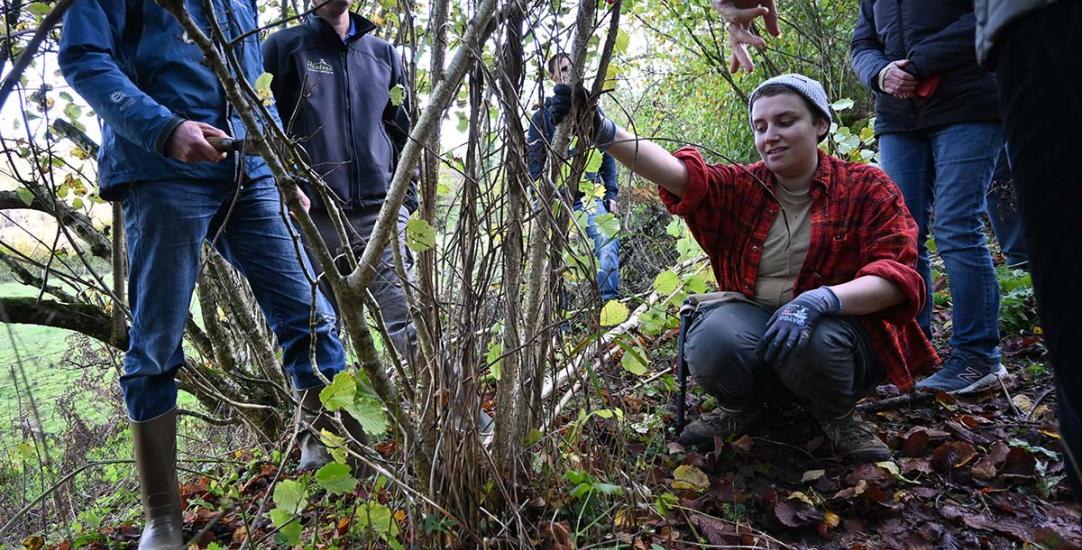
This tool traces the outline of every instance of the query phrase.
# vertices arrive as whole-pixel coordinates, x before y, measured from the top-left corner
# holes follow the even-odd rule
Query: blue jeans
[[[323,294],[315,293],[304,272],[314,273],[300,245],[295,245],[291,236],[292,228],[284,221],[277,188],[270,177],[245,183],[239,194],[231,182],[154,182],[131,184],[122,203],[128,242],[129,279],[128,286],[132,316],[128,348],[120,383],[130,419],[137,421],[149,420],[175,407],[177,392],[175,374],[184,363],[182,337],[198,275],[202,243],[224,227],[214,247],[248,279],[256,299],[283,350],[283,362],[296,387],[307,388],[321,384],[308,361],[313,345],[320,370],[329,378],[344,368],[344,352],[335,329],[335,315]],[[237,201],[226,217],[235,196]]]
[[[595,207],[593,212],[589,214],[586,231],[588,237],[594,241],[594,253],[598,263],[598,269],[596,280],[602,302],[618,298],[620,281],[619,264],[619,240],[615,235],[607,239],[601,235],[597,227],[596,217],[608,213],[601,199],[594,199]],[[574,204],[575,210],[579,211],[583,210],[581,199]]]
[[[927,289],[927,303],[917,319],[926,333],[930,336],[933,286],[926,242],[930,217],[934,210],[934,236],[939,255],[943,259],[952,299],[953,330],[950,342],[952,353],[987,361],[997,361],[999,357],[999,287],[983,230],[982,217],[986,209],[985,195],[1001,145],[1001,131],[996,123],[969,123],[953,125],[934,130],[885,134],[880,137],[880,157],[883,168],[899,187],[918,226],[918,271],[923,276]]]

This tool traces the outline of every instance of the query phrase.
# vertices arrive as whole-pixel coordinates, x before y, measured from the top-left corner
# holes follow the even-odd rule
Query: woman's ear
[[[824,138],[825,139],[829,132],[830,126],[830,122],[826,119],[822,117],[817,117],[815,123],[817,134],[817,136],[821,136],[818,142],[822,142]]]

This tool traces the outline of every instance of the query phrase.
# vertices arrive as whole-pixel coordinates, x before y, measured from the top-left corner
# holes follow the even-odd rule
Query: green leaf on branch
[[[341,437],[323,428],[320,433],[320,440],[337,463],[345,463],[348,456],[347,447],[347,443],[344,437]]]
[[[831,104],[831,108],[835,111],[840,112],[852,108],[854,105],[854,101],[849,98],[845,98],[838,100]]]
[[[628,319],[629,315],[629,310],[627,306],[617,300],[610,300],[602,309],[600,313],[600,325],[607,327],[619,325]]]
[[[356,519],[355,526],[363,531],[370,530],[388,543],[397,543],[397,537],[399,529],[392,512],[388,507],[375,501],[369,501],[358,507],[355,515]]]
[[[344,410],[360,423],[365,432],[375,435],[385,432],[388,426],[388,422],[382,406],[375,398],[360,390],[352,373],[344,371],[337,374],[331,384],[323,389],[320,394],[320,398],[325,407],[330,411]]]
[[[287,546],[292,547],[300,544],[301,530],[300,522],[296,519],[294,515],[279,509],[270,510],[270,517],[273,525],[279,529],[277,535],[280,540]]]
[[[389,98],[392,105],[396,107],[400,106],[403,104],[405,97],[405,90],[401,84],[397,84],[389,90]]]
[[[270,87],[273,80],[273,75],[264,71],[256,80],[255,85],[257,95],[265,104],[273,100],[273,95]]]
[[[625,352],[621,359],[621,366],[627,371],[633,375],[638,376],[644,376],[648,371],[648,364],[644,357],[642,348],[635,347],[630,349]]]
[[[423,252],[435,247],[436,243],[436,230],[425,220],[418,218],[411,218],[406,225],[406,244],[409,249],[415,252]]]
[[[288,514],[294,515],[300,513],[307,505],[307,496],[305,488],[302,484],[294,480],[283,480],[276,485],[273,495],[273,500],[277,508]]]
[[[707,290],[707,284],[705,279],[699,275],[694,275],[684,282],[687,288],[690,293],[697,294],[705,293]]]
[[[677,238],[682,237],[685,231],[685,226],[683,222],[679,219],[672,219],[666,227],[666,233],[670,236]]]
[[[655,279],[653,285],[655,291],[662,295],[667,295],[676,291],[681,286],[681,281],[678,275],[673,270],[667,270],[660,273]]]
[[[30,206],[33,203],[35,196],[28,188],[22,187],[16,190],[16,194],[20,199],[26,206]]]
[[[503,354],[501,342],[493,341],[489,343],[486,354],[486,363],[490,366],[492,378],[497,381],[501,380],[502,372],[501,358]]]
[[[358,482],[350,473],[350,469],[348,465],[335,462],[327,464],[319,469],[315,474],[315,478],[318,485],[331,494],[345,494],[353,491]]]
[[[620,230],[620,220],[610,213],[606,213],[597,216],[595,219],[595,223],[598,231],[602,239],[609,240],[618,234]]]
[[[42,2],[32,2],[28,7],[29,11],[34,15],[38,17],[43,17],[49,13],[53,9],[49,5]]]
[[[630,40],[629,34],[622,29],[618,29],[617,35],[615,39],[613,53],[618,54],[626,52],[628,48]]]
[[[70,103],[65,106],[63,111],[65,115],[69,120],[73,122],[77,121],[82,114],[82,108],[76,104]]]

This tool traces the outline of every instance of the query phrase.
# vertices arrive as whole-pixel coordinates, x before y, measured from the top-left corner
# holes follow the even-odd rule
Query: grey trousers
[[[745,301],[730,301],[705,305],[690,322],[685,345],[685,356],[691,373],[702,387],[716,398],[721,406],[731,410],[751,411],[790,402],[794,396],[811,415],[821,422],[838,418],[852,410],[856,401],[874,389],[884,378],[866,332],[854,319],[843,316],[824,316],[815,326],[807,347],[800,356],[788,358],[784,363],[772,365],[762,360],[755,351],[773,311]]]
[[[389,245],[383,252],[369,288],[381,310],[382,317],[393,345],[403,361],[413,360],[417,348],[416,331],[410,316],[408,305],[399,277],[395,271],[392,251]],[[376,222],[380,206],[356,208],[344,211],[350,225],[348,229],[349,243],[358,259],[363,252]],[[344,249],[330,218],[325,209],[312,209],[310,214],[329,249],[342,260]],[[402,246],[402,254],[405,261],[411,262],[409,253],[405,246],[405,226],[409,217],[408,211],[402,206],[398,221],[399,242]],[[337,311],[338,305],[328,284],[321,281],[321,289]],[[318,261],[308,249],[313,266],[318,270]],[[339,269],[344,270],[346,266],[344,261],[339,261]],[[407,264],[407,273],[411,266]]]

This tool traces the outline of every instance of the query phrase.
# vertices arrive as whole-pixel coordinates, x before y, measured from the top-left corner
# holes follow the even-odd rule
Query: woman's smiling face
[[[782,93],[775,95],[760,97],[752,106],[752,123],[756,148],[767,167],[781,179],[794,179],[813,172],[817,165],[819,136],[824,135],[829,127],[827,121],[813,115],[803,98],[795,93]]]

